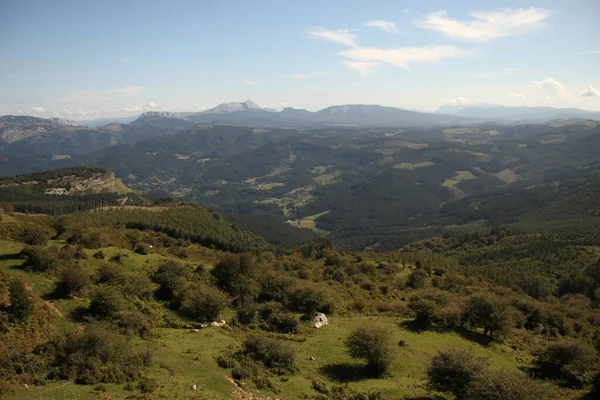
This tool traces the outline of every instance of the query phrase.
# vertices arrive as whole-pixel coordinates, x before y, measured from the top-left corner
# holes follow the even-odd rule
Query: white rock
[[[324,326],[328,325],[328,320],[325,314],[323,313],[318,313],[314,315],[313,323],[313,327],[318,329]]]

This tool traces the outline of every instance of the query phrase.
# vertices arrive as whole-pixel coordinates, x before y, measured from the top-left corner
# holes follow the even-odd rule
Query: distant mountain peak
[[[234,112],[256,110],[262,110],[262,108],[252,100],[248,100],[244,102],[235,102],[223,103],[213,108],[202,113],[204,114],[217,114]]]
[[[138,118],[138,120],[154,118],[175,118],[177,117],[175,113],[167,111],[149,111],[142,113]]]

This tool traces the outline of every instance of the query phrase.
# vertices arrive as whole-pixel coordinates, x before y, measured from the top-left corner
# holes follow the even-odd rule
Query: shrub
[[[542,385],[521,373],[504,370],[495,371],[485,370],[467,386],[465,400],[533,400],[548,399],[552,398],[545,386]]]
[[[427,272],[421,269],[416,269],[409,275],[406,282],[407,286],[416,289],[422,289],[425,287],[425,283],[428,276]]]
[[[64,379],[74,380],[78,383],[87,384],[94,384],[100,382],[120,382],[134,380],[138,378],[144,367],[149,366],[151,358],[149,353],[132,353],[131,345],[124,337],[99,324],[91,324],[82,332],[73,332],[66,335],[56,344],[56,354],[55,363],[58,368],[59,376]]]
[[[218,318],[223,310],[230,304],[230,300],[226,294],[215,287],[204,284],[197,283],[188,286],[178,295],[181,313],[194,320],[203,322],[206,321],[213,321]]]
[[[192,272],[186,266],[172,261],[168,261],[161,264],[152,276],[152,280],[160,286],[156,292],[157,299],[171,301],[174,295],[175,290],[179,289],[185,285],[186,280],[190,278]]]
[[[86,274],[80,266],[72,264],[67,264],[62,270],[54,294],[59,297],[69,297],[83,294],[90,284],[90,279],[87,273]]]
[[[122,293],[115,287],[106,285],[102,285],[97,288],[92,296],[88,310],[90,314],[99,318],[104,319],[114,317],[125,308],[125,302]]]
[[[149,247],[147,244],[143,243],[138,243],[135,247],[135,253],[142,255],[148,255],[149,253]]]
[[[32,246],[40,246],[44,245],[48,241],[49,237],[45,229],[41,225],[35,224],[24,224],[17,230],[14,236],[15,240]]]
[[[246,304],[254,302],[258,297],[260,293],[260,285],[257,280],[260,274],[260,269],[258,264],[256,264],[254,257],[249,254],[244,254],[234,255],[228,254],[222,258],[220,262],[215,265],[211,272],[217,281],[217,285],[229,292],[234,298],[234,302],[238,305]]]
[[[569,386],[582,387],[591,383],[598,366],[598,356],[594,348],[590,345],[580,341],[564,340],[549,344],[546,348],[537,353],[534,362],[543,376],[552,379],[560,380]]]
[[[44,272],[51,268],[56,264],[58,257],[58,248],[54,247],[44,248],[40,246],[27,246],[20,252],[20,257],[24,259],[23,268],[35,272]]]
[[[19,279],[12,279],[9,288],[9,298],[10,304],[8,311],[13,320],[20,322],[27,320],[33,313],[34,309],[34,304],[26,287],[23,281]]]
[[[429,389],[452,393],[460,399],[466,395],[468,386],[479,376],[486,366],[485,360],[476,356],[470,351],[452,349],[439,352],[432,360],[427,371],[428,385]]]
[[[387,327],[380,325],[374,325],[370,324],[361,326],[352,331],[345,343],[350,355],[354,358],[366,359],[368,370],[378,377],[381,377],[389,374],[389,369],[396,356],[391,330]]]
[[[243,354],[256,361],[260,362],[272,372],[281,375],[288,373],[292,374],[296,372],[295,357],[294,350],[288,345],[278,340],[256,335],[252,335],[244,341]]]
[[[315,286],[307,286],[305,287],[298,288],[291,293],[290,296],[288,305],[291,310],[304,313],[306,317],[312,317],[317,312],[322,312],[328,314],[334,313],[334,304],[329,294],[325,292],[325,290]]]
[[[159,385],[155,379],[146,378],[142,378],[138,383],[137,385],[138,391],[139,389],[141,393],[148,394],[152,393],[158,389]]]
[[[430,299],[418,298],[411,298],[408,305],[409,309],[416,315],[412,323],[415,328],[420,329],[429,329],[434,322],[436,318],[437,312],[437,305],[434,301]]]
[[[299,333],[300,322],[293,314],[283,313],[277,313],[272,316],[268,321],[269,326],[271,330],[281,333],[289,334],[290,333]]]

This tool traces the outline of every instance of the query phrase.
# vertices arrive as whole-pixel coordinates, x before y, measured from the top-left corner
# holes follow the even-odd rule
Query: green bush
[[[572,340],[562,340],[550,344],[542,350],[537,353],[534,362],[542,376],[552,379],[557,379],[570,386],[577,387],[582,387],[591,383],[598,366],[598,356],[594,347],[584,342]]]
[[[186,281],[190,279],[192,271],[185,265],[171,261],[166,261],[159,266],[156,272],[152,276],[152,280],[160,286],[156,292],[156,297],[161,300],[171,301],[173,298],[175,291],[181,288],[185,285]]]
[[[88,313],[101,319],[106,319],[116,317],[118,313],[124,310],[125,306],[125,300],[121,292],[115,287],[107,285],[101,285],[93,293],[88,310]]]
[[[416,269],[408,276],[407,280],[406,285],[414,289],[423,289],[425,286],[426,280],[428,276],[427,272],[421,269]]]
[[[256,335],[252,335],[244,341],[242,354],[255,361],[261,362],[264,366],[272,372],[279,375],[295,373],[297,369],[295,363],[295,353],[293,349],[285,343],[278,340]]]
[[[140,390],[141,393],[148,394],[155,392],[159,387],[159,385],[155,379],[148,378],[144,378],[139,381],[137,385],[137,389]]]
[[[14,235],[15,240],[26,244],[32,246],[40,246],[45,245],[49,238],[45,228],[38,224],[28,223],[24,224],[18,228]]]
[[[101,250],[100,250],[92,255],[96,259],[105,259],[105,255],[103,251]]]
[[[89,275],[78,265],[74,264],[67,264],[62,269],[54,294],[57,296],[62,298],[82,295],[91,283]]]
[[[482,372],[486,366],[486,361],[476,356],[470,351],[452,349],[439,352],[431,361],[427,371],[428,385],[429,389],[445,392],[449,392],[462,399],[466,394],[469,386]]]
[[[305,313],[305,317],[312,318],[315,313],[320,312],[331,314],[334,312],[334,302],[330,294],[320,287],[312,286],[305,286],[296,289],[290,293],[288,307],[293,311]]]
[[[137,245],[136,243],[135,250],[134,248],[135,253],[142,255],[148,255],[150,250],[148,245],[144,243],[138,243]]]
[[[24,259],[23,268],[35,272],[45,272],[51,268],[54,267],[58,259],[58,248],[54,246],[47,248],[39,246],[27,246],[20,252],[20,257]]]
[[[396,357],[396,352],[391,329],[385,326],[373,324],[367,324],[359,327],[353,330],[345,342],[347,348],[350,355],[354,358],[365,359],[367,363],[367,369],[379,378],[388,375],[390,367]]]
[[[260,293],[260,285],[258,282],[260,275],[260,267],[256,262],[253,256],[249,254],[241,254],[237,255],[227,254],[215,266],[211,271],[217,282],[217,285],[231,294],[234,299],[235,304],[240,305],[252,303],[257,299]]]
[[[186,316],[197,321],[203,322],[216,320],[225,308],[230,304],[230,300],[226,294],[215,287],[205,284],[195,283],[188,286],[177,294],[179,306],[179,311]]]
[[[9,288],[9,299],[10,305],[8,309],[9,314],[14,321],[22,322],[30,318],[34,310],[34,304],[26,287],[23,281],[15,278],[11,280]]]
[[[100,382],[112,382],[117,383],[138,379],[144,368],[151,364],[151,353],[133,353],[131,344],[121,335],[112,331],[106,326],[102,324],[91,324],[82,332],[74,332],[66,334],[56,345],[55,364],[62,379],[67,379],[84,384],[94,384]]]
[[[552,398],[546,387],[521,373],[509,371],[504,370],[485,370],[481,373],[467,386],[465,400],[539,400]]]

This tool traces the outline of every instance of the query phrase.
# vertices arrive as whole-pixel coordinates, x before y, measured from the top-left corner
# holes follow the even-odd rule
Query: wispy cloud
[[[508,36],[520,35],[534,30],[541,29],[544,25],[544,21],[551,16],[550,10],[534,7],[529,8],[513,9],[504,9],[499,11],[483,12],[473,12],[469,14],[472,18],[470,21],[464,21],[453,19],[448,16],[446,11],[439,11],[428,15],[424,18],[416,22],[416,25],[422,28],[438,31],[449,37],[472,41],[485,41]]]
[[[107,92],[109,93],[126,94],[137,94],[141,93],[146,90],[146,87],[136,86],[127,86],[123,87],[111,89],[110,88]]]
[[[373,72],[375,67],[376,67],[380,64],[376,62],[362,61],[342,61],[342,64],[348,67],[349,68],[356,70],[362,75],[367,75],[372,72]]]
[[[583,97],[591,97],[600,96],[600,91],[590,85],[587,89],[582,92],[581,95]]]
[[[287,79],[295,79],[300,80],[315,76],[321,76],[326,74],[330,71],[326,70],[323,70],[319,71],[314,71],[306,73],[302,73],[285,75],[283,77]]]
[[[34,114],[38,114],[45,113],[46,112],[45,108],[44,108],[40,106],[33,106],[35,107],[31,107],[31,112],[36,113]]]
[[[414,63],[431,62],[437,61],[448,58],[452,58],[468,56],[472,53],[470,50],[465,50],[452,46],[443,46],[432,45],[421,47],[383,48],[359,47],[338,53],[347,58],[359,61],[375,63],[386,63],[406,70],[410,70],[410,65]]]
[[[400,34],[401,32],[397,27],[395,23],[389,21],[383,20],[369,20],[363,23],[363,25],[367,27],[372,27],[379,28],[389,33],[396,34]]]
[[[347,29],[330,30],[326,28],[320,27],[308,30],[308,34],[315,37],[325,39],[330,41],[340,43],[349,46],[354,47],[356,46],[355,42],[357,35],[352,33]]]
[[[250,86],[254,86],[255,87],[260,86],[260,83],[255,81],[249,80],[245,80],[244,79],[243,84]]]
[[[534,81],[530,86],[541,91],[546,99],[548,100],[567,99],[573,97],[569,91],[563,83],[551,77],[550,77],[541,81]]]

